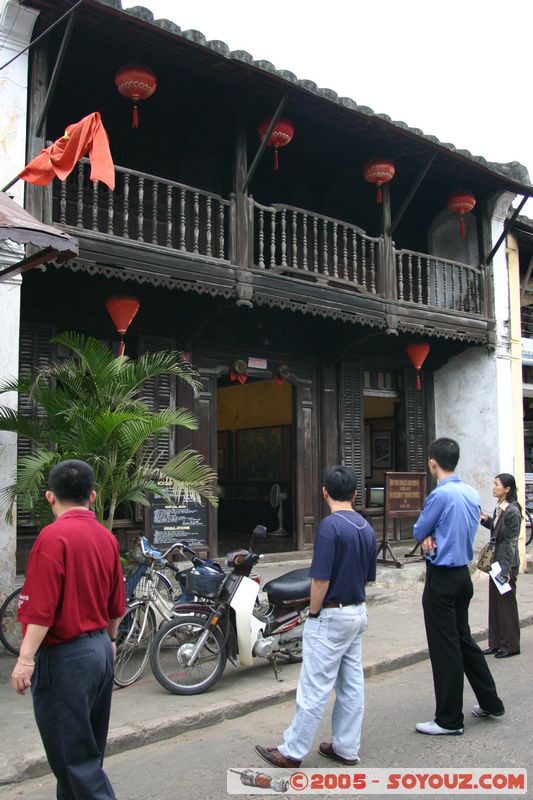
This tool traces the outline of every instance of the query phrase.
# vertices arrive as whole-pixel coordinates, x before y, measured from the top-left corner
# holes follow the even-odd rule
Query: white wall
[[[0,73],[0,92],[2,112],[0,116],[0,188],[7,184],[25,165],[28,64],[27,52]],[[0,381],[18,375],[20,304],[20,278],[16,277],[9,281],[0,283],[1,334],[0,339]],[[0,40],[3,44],[0,57],[2,65],[28,45],[38,12],[19,6],[18,2],[4,2],[0,1]],[[0,518],[0,598],[12,588],[15,576],[16,529],[5,522],[3,513]],[[16,467],[16,435],[0,433],[0,489],[12,482]],[[7,248],[0,243],[0,267],[4,267],[24,256],[24,249],[10,244]],[[22,206],[24,183],[20,181],[9,190],[9,194]],[[17,396],[13,393],[0,396],[1,404],[17,407]]]

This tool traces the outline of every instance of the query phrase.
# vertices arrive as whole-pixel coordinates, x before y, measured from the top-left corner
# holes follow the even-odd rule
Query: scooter
[[[214,568],[194,567],[187,571],[185,589],[198,598],[194,603],[183,602],[174,608],[174,617],[160,627],[152,643],[150,654],[151,667],[156,678],[163,687],[175,694],[190,695],[205,692],[217,682],[224,671],[228,658],[234,666],[250,666],[257,657],[266,659],[272,664],[277,679],[279,663],[301,661],[303,624],[308,617],[311,581],[307,568],[294,570],[267,583],[261,593],[258,581],[250,576],[261,557],[251,550],[253,539],[267,537],[267,527],[257,526],[254,530],[249,550],[237,550],[228,554],[226,562],[231,571],[225,573]]]

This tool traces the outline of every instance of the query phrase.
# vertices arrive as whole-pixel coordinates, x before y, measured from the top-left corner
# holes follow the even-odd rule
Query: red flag
[[[19,177],[30,183],[41,185],[47,185],[56,177],[63,181],[71,173],[78,160],[88,154],[91,162],[91,170],[90,179],[94,181],[102,181],[113,191],[115,184],[115,177],[114,168],[109,147],[109,140],[101,119],[99,112],[94,112],[76,123],[72,124],[67,127],[63,136],[54,142],[26,165]]]

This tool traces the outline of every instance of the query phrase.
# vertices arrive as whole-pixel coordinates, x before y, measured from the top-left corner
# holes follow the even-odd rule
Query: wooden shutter
[[[19,360],[19,374],[35,377],[39,369],[47,367],[51,364],[55,356],[55,347],[49,342],[55,333],[54,327],[48,324],[35,323],[27,320],[21,320],[20,329]],[[32,404],[28,394],[19,393],[18,400],[18,406],[20,414],[33,419],[38,419],[42,415],[42,411]],[[26,436],[18,436],[17,449],[18,459],[30,454],[35,447]],[[17,511],[17,522],[19,526],[26,527],[34,525],[33,517],[27,512]]]
[[[175,408],[176,402],[176,377],[168,374],[163,374],[144,382],[140,397],[153,411],[159,411],[169,407]],[[149,446],[158,448],[159,462],[163,466],[175,453],[175,427],[169,431],[151,440]],[[139,350],[140,354],[164,351],[175,350],[176,345],[174,340],[170,338],[153,336],[141,336]]]
[[[342,362],[340,370],[340,381],[339,396],[340,406],[339,419],[340,423],[341,457],[342,463],[355,471],[357,477],[358,491],[358,505],[364,505],[365,470],[364,459],[364,408],[363,385],[363,371],[360,365],[350,362]]]
[[[318,474],[319,458],[317,423],[317,398],[318,388],[315,370],[310,367],[295,370],[298,380],[295,390],[296,428],[296,444],[297,530],[297,549],[312,548],[318,517],[320,486],[320,478]]]
[[[425,390],[416,390],[416,373],[414,369],[405,369],[404,374],[404,399],[406,442],[406,471],[425,471],[427,467],[427,447],[425,423]]]

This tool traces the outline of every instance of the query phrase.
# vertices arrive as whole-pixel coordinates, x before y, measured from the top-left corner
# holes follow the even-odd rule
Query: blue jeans
[[[343,758],[352,759],[358,756],[364,710],[364,679],[362,661],[362,635],[368,626],[367,607],[364,603],[340,608],[322,609],[319,617],[305,621],[303,637],[303,659],[296,699],[296,714],[291,724],[284,734],[284,743],[278,748],[284,756],[301,761],[310,750],[321,720],[325,706],[331,691],[335,688],[336,697],[332,714],[332,743],[334,751]]]

